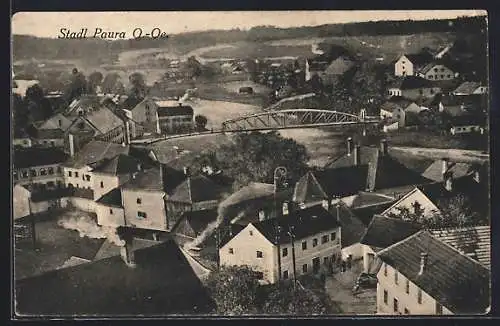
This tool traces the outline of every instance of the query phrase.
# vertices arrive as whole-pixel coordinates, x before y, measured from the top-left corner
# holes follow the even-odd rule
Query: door
[[[313,273],[316,274],[319,272],[320,268],[320,259],[321,258],[317,257],[312,260],[313,266]]]

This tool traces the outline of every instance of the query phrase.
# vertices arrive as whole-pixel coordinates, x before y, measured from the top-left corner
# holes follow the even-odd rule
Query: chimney
[[[186,177],[189,177],[190,175],[190,171],[188,167],[184,167],[184,173]]]
[[[347,154],[349,157],[352,153],[352,149],[353,143],[352,137],[348,137],[347,140]]]
[[[74,136],[70,133],[68,134],[69,146],[70,156],[73,157],[74,157],[75,151],[74,140]]]
[[[448,191],[452,191],[453,189],[453,173],[449,172],[447,172],[444,176],[444,185],[446,190]]]
[[[360,164],[360,145],[356,145],[354,149],[353,157],[354,165],[356,165],[356,166]]]
[[[382,139],[380,143],[380,153],[384,156],[386,156],[388,153],[388,146],[387,141],[386,139]]]
[[[137,166],[137,171],[141,171],[142,169],[142,167],[141,163],[138,163]]]
[[[422,275],[427,267],[428,261],[428,254],[426,252],[422,252],[421,254],[420,263],[420,267],[419,274],[417,275]]]
[[[340,202],[338,202],[335,204],[336,212],[336,218],[339,223],[340,223]]]
[[[282,207],[282,215],[285,216],[289,214],[289,203],[287,202],[283,202]]]
[[[442,158],[441,163],[442,161],[442,173],[444,179],[444,175],[448,170],[448,165],[449,163],[447,158]]]
[[[133,238],[132,238],[125,240],[125,245],[121,247],[120,248],[120,254],[122,259],[126,264],[127,266],[131,267],[135,267],[135,260],[133,248]]]
[[[481,177],[480,179],[480,174],[479,170],[476,169],[473,173],[473,179],[478,183],[480,183]]]

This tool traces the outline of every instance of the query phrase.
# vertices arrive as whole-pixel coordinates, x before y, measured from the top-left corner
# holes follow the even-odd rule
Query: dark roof
[[[430,81],[420,77],[414,76],[407,76],[399,78],[391,84],[390,88],[397,88],[402,90],[413,89],[425,88],[429,88],[433,87],[433,83]]]
[[[490,305],[490,281],[491,275],[489,270],[473,260],[461,254],[457,250],[434,237],[428,231],[422,231],[378,253],[381,260],[394,268],[441,304],[456,314],[484,314]],[[428,253],[428,261],[427,266],[422,275],[419,275],[421,256],[423,252]]]
[[[119,106],[122,109],[130,110],[134,109],[137,105],[143,101],[144,100],[139,98],[133,97],[129,97],[123,101]]]
[[[342,197],[354,194],[361,190],[365,191],[368,173],[368,165],[362,165],[358,166],[350,166],[309,172],[304,176],[300,178],[295,187],[294,200],[301,203],[331,198],[337,196]]]
[[[435,181],[443,181],[443,173],[442,169],[443,165],[443,160],[436,160],[423,172],[422,176],[428,179]],[[454,177],[459,178],[467,175],[473,172],[471,163],[455,162],[449,162],[447,167],[446,172],[452,172]]]
[[[93,171],[96,172],[105,174],[116,175],[126,174],[136,172],[140,170],[140,161],[128,155],[123,154],[119,154],[112,158],[107,158],[103,160],[95,167]]]
[[[107,158],[112,158],[120,154],[128,154],[129,150],[129,146],[124,146],[120,144],[95,140],[86,144],[81,150],[76,153],[74,157],[69,159],[65,164],[66,166],[75,167],[80,167],[91,164],[99,162]]]
[[[194,113],[193,109],[191,106],[179,105],[180,106],[164,107],[158,107],[157,112],[159,117],[170,116],[189,115],[193,115]]]
[[[52,316],[95,315],[103,316],[108,315],[136,316],[140,315],[155,316],[178,314],[186,314],[209,313],[212,302],[207,292],[193,271],[185,257],[172,240],[161,244],[135,251],[136,268],[129,268],[119,255],[97,261],[46,273],[40,276],[16,281],[16,306],[18,313],[30,315],[48,315]]]
[[[228,190],[215,183],[210,179],[203,175],[197,175],[186,179],[174,189],[168,199],[168,201],[188,203],[197,203],[207,201],[217,201],[221,200],[225,192]]]
[[[334,205],[330,210],[331,214],[339,220],[341,227],[341,247],[344,248],[360,242],[362,237],[366,230],[365,226],[359,217],[351,210],[342,204],[339,205]]]
[[[358,218],[366,227],[370,224],[373,219],[375,215],[380,214],[390,207],[392,206],[393,202],[371,206],[367,206],[359,208],[351,208],[352,211]]]
[[[13,156],[13,162],[14,168],[19,169],[28,168],[36,166],[50,165],[55,164],[60,164],[64,162],[68,159],[68,155],[60,149],[56,148],[41,148],[33,147],[31,148],[15,148]]]
[[[422,225],[399,219],[376,215],[371,222],[362,238],[361,243],[376,248],[386,248],[414,234],[422,229]]]
[[[356,209],[366,207],[379,206],[389,204],[394,202],[395,198],[387,195],[375,193],[370,192],[360,191],[355,197],[350,205],[350,209]]]
[[[146,147],[143,147],[131,145],[128,154],[132,157],[136,158],[137,159],[142,163],[144,167],[150,167],[154,166],[158,163],[152,159],[149,154],[150,153],[150,149]]]
[[[36,138],[39,139],[63,139],[64,137],[64,131],[60,129],[40,129],[36,130]]]
[[[477,261],[489,269],[491,269],[491,227],[486,225],[484,226],[475,226],[455,227],[431,230],[430,231],[433,236],[458,250],[469,257]]]
[[[181,220],[184,219],[190,226],[197,236],[206,229],[207,225],[217,219],[218,214],[216,209],[212,209],[208,210],[189,211],[182,214]],[[176,233],[177,229],[172,232]]]
[[[458,94],[464,94],[468,95],[473,93],[475,90],[481,86],[482,86],[481,83],[477,82],[469,81],[465,81],[456,88],[453,92],[453,93]]]
[[[121,192],[120,188],[114,188],[114,189],[105,194],[100,198],[96,201],[99,203],[107,206],[122,207],[122,201]]]
[[[420,53],[414,54],[405,54],[405,55],[414,65],[421,66],[426,64],[430,62],[434,59],[432,54],[426,51],[421,51]]]
[[[299,240],[312,235],[339,227],[340,225],[337,218],[320,205],[316,205],[311,207],[290,212],[289,215],[277,218],[252,223],[271,243],[276,243],[275,234],[276,236],[276,225],[279,225],[281,229],[279,236],[279,244],[285,244],[290,243],[290,237],[288,234],[290,225],[294,227],[295,240]]]
[[[359,161],[360,165],[368,165],[368,170],[366,184],[366,189],[371,191],[388,188],[393,188],[406,185],[421,184],[432,182],[423,177],[417,172],[410,169],[389,154],[383,154],[378,147],[361,146]],[[327,165],[327,168],[335,169],[336,168],[354,166],[354,155],[345,154]]]
[[[156,165],[156,166],[143,171],[138,172],[136,175],[123,185],[123,189],[135,189],[151,191],[163,191],[169,194],[180,184],[184,181],[186,177],[184,173],[164,165]]]

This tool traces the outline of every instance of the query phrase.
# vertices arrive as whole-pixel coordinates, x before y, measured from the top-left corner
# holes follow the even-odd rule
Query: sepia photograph
[[[11,19],[11,195],[12,293],[13,319],[66,318],[93,318],[288,317],[486,315],[491,311],[490,102],[488,43],[488,14],[483,10],[299,11],[16,12]]]

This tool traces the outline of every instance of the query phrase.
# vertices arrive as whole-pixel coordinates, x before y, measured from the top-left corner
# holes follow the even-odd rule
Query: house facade
[[[172,103],[168,104],[163,101],[161,102],[157,102],[158,107],[157,111],[158,119],[159,129],[162,133],[171,134],[176,133],[189,132],[193,130],[194,126],[194,111],[192,107],[183,105],[177,102],[173,104]]]
[[[414,75],[414,68],[413,64],[407,56],[403,55],[395,62],[394,67],[394,75],[397,76],[410,76]]]
[[[434,81],[451,80],[455,79],[457,77],[454,71],[447,67],[441,64],[432,63],[427,65],[418,71],[417,75],[428,80]]]
[[[149,98],[146,98],[136,104],[137,100],[131,104],[126,101],[122,104],[122,109],[129,120],[129,131],[131,139],[133,139],[141,136],[145,133],[153,133],[160,134],[160,129],[157,111],[158,106],[155,101]],[[133,99],[126,99],[130,102]]]

